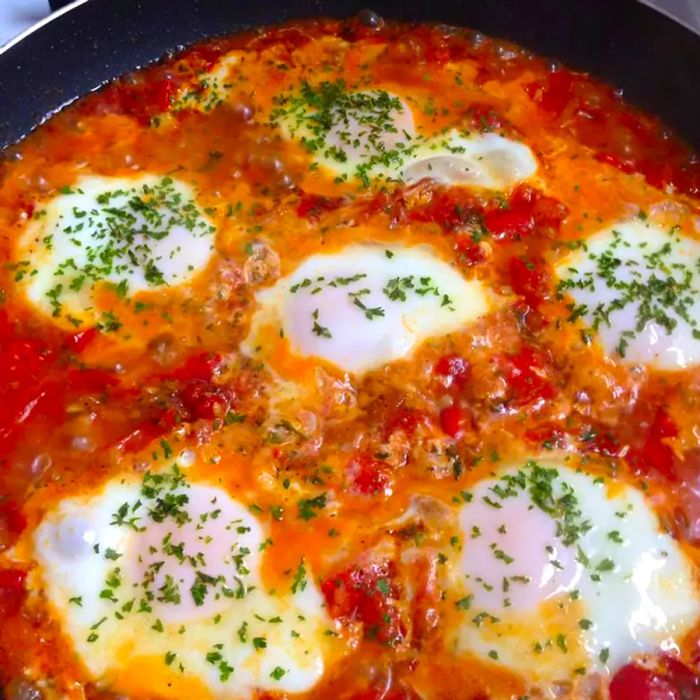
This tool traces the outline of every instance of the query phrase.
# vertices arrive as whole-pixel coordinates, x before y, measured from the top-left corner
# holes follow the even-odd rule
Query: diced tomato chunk
[[[449,354],[443,356],[435,363],[434,368],[435,373],[441,378],[443,385],[447,388],[453,386],[460,387],[464,385],[469,377],[471,368],[469,363],[463,356],[456,354]]]
[[[13,336],[13,325],[9,318],[6,310],[0,308],[0,340],[3,341]]]
[[[474,220],[476,223],[482,212],[482,208],[470,193],[462,188],[433,190],[431,201],[426,205],[413,208],[409,213],[409,218],[415,221],[424,222],[434,222],[440,225],[444,230],[449,231],[463,227]]]
[[[574,76],[571,72],[564,70],[550,72],[544,80],[526,85],[525,89],[528,94],[538,105],[544,111],[554,115],[561,114],[573,96]]]
[[[535,225],[539,227],[549,227],[558,230],[561,224],[568,214],[568,209],[565,204],[551,197],[539,194],[534,202],[532,211]]]
[[[387,439],[393,432],[402,431],[409,437],[413,435],[417,429],[419,424],[423,422],[424,418],[424,414],[420,411],[410,408],[400,407],[391,412],[386,419],[384,432]]]
[[[297,216],[308,219],[311,221],[317,221],[322,213],[336,209],[340,206],[342,200],[339,198],[333,198],[307,193],[302,193],[299,203],[296,209]]]
[[[629,457],[629,461],[636,472],[640,474],[658,474],[672,481],[676,481],[678,477],[675,467],[675,454],[673,450],[664,440],[678,436],[678,427],[662,407],[658,407],[653,420],[647,431],[646,438],[641,446],[632,450]]]
[[[66,379],[67,387],[74,391],[89,393],[96,393],[105,391],[108,387],[117,385],[119,381],[113,372],[99,369],[72,369],[67,372]]]
[[[497,240],[505,239],[510,240],[516,239],[526,235],[531,232],[534,226],[534,220],[531,210],[524,208],[493,209],[484,215],[484,225],[493,236]]]
[[[370,495],[378,493],[384,493],[391,484],[391,478],[388,465],[384,462],[376,459],[367,453],[360,453],[352,458],[349,463],[347,469],[348,480],[352,491],[364,495]]]
[[[389,644],[397,643],[403,635],[399,613],[395,603],[397,592],[392,580],[395,575],[395,567],[390,562],[380,561],[347,569],[340,572],[322,583],[321,588],[327,603],[330,614],[334,617],[343,617],[362,622],[364,626],[365,636]]]
[[[21,382],[25,384],[31,384],[43,373],[54,359],[55,354],[43,341],[32,339],[12,338],[5,343],[0,355],[0,383],[5,384],[16,382]]]
[[[4,440],[15,434],[18,428],[23,424],[34,414],[40,411],[57,419],[61,415],[64,404],[64,391],[62,385],[55,381],[46,381],[35,386],[24,387],[9,394],[0,403],[0,440]]]
[[[69,349],[78,354],[82,352],[92,341],[96,339],[99,334],[99,330],[94,327],[69,336],[65,342]]]
[[[507,208],[495,208],[486,212],[484,216],[484,225],[493,236],[495,240],[507,242],[524,238],[536,231],[536,229],[558,229],[568,214],[568,208],[560,202],[527,185],[523,185],[516,188],[510,196]]]
[[[160,112],[164,112],[168,110],[170,106],[173,92],[173,83],[172,79],[167,77],[152,83],[146,94],[146,99],[151,101],[154,106],[156,111]]]
[[[700,697],[700,677],[687,666],[676,658],[669,655],[663,655],[661,658],[662,665],[665,671],[665,677],[680,693],[681,699]]]
[[[208,72],[217,62],[220,57],[228,50],[228,46],[225,40],[215,40],[202,44],[198,44],[193,47],[182,54],[182,58],[187,60],[192,66],[196,68],[196,72]]]
[[[26,576],[26,572],[16,569],[0,569],[0,609],[6,615],[13,615],[20,611],[25,595],[24,583]]]
[[[178,368],[168,376],[182,381],[195,380],[210,380],[217,368],[221,363],[221,355],[210,353],[198,353],[188,358],[183,365]]]
[[[560,449],[564,447],[566,435],[565,431],[559,426],[550,424],[546,424],[526,431],[524,435],[525,439],[546,449]]]
[[[487,257],[485,252],[482,246],[475,242],[471,235],[457,235],[455,238],[455,248],[462,262],[469,266],[480,264],[486,261]]]
[[[541,374],[545,364],[541,353],[528,346],[523,346],[517,354],[505,357],[505,377],[511,393],[511,400],[517,406],[523,406],[542,402],[554,398],[556,390],[553,384]]]
[[[515,256],[509,260],[508,268],[510,285],[514,293],[523,297],[526,303],[536,309],[547,296],[548,276],[544,268],[545,262],[540,258],[532,259]]]
[[[455,404],[441,410],[439,417],[441,427],[444,433],[453,438],[459,437],[464,431],[467,426],[471,424],[471,416],[469,412]]]
[[[233,392],[226,387],[218,386],[206,381],[194,380],[185,385],[179,393],[181,399],[192,419],[212,419],[222,416],[228,408],[233,398]]]
[[[148,124],[153,116],[169,109],[174,88],[173,79],[169,77],[159,77],[153,74],[148,74],[140,81],[133,83],[122,80],[113,83],[95,95],[93,99],[86,102],[83,107],[104,114],[112,113],[128,115],[132,117],[142,124]]]
[[[628,664],[617,671],[610,684],[609,691],[611,700],[684,700],[698,697],[700,693],[700,680],[683,664],[677,660],[670,657],[664,657],[658,670],[651,670],[632,664]]]
[[[593,452],[608,457],[616,457],[620,456],[625,446],[613,435],[609,432],[598,432],[591,436],[585,431],[579,438],[581,448],[587,452]]]
[[[19,535],[26,528],[26,519],[17,503],[9,499],[0,499],[0,522],[3,522],[9,533],[13,535]]]
[[[530,209],[536,227],[548,227],[558,229],[562,222],[568,214],[568,208],[561,202],[544,194],[539,190],[528,185],[520,185],[514,190],[509,199],[509,206],[514,209]]]

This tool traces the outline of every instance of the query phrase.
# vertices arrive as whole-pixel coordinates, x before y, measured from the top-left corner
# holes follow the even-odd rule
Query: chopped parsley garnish
[[[647,324],[652,323],[670,335],[681,321],[688,325],[694,338],[700,339],[700,330],[698,326],[697,305],[700,301],[700,267],[677,250],[681,240],[671,229],[668,240],[654,250],[648,249],[648,244],[631,242],[620,231],[612,230],[613,241],[601,252],[587,251],[587,263],[593,263],[593,269],[582,272],[575,268],[569,268],[567,275],[559,284],[558,290],[560,297],[565,292],[578,290],[593,293],[601,283],[614,293],[609,300],[598,300],[594,308],[584,303],[570,305],[569,321],[585,318],[595,332],[603,326],[615,329],[618,336],[616,350],[621,357],[625,357],[630,341],[643,331]],[[634,320],[630,327],[622,327],[618,315],[615,321],[611,316],[627,307],[633,308]]]
[[[614,531],[610,531],[607,535],[608,539],[609,539],[615,543],[619,544],[623,544],[624,541],[619,531],[615,530]]]
[[[312,328],[312,332],[319,337],[327,338],[331,338],[332,334],[328,328],[319,324],[318,320],[319,316],[319,309],[315,309],[312,313],[313,324]]]
[[[386,309],[382,306],[369,304],[368,299],[374,292],[366,284],[367,273],[359,273],[349,276],[339,276],[329,280],[320,275],[314,279],[306,277],[290,286],[290,293],[295,294],[303,292],[312,295],[319,293],[324,286],[336,288],[358,286],[347,290],[347,300],[369,321],[386,316]],[[441,308],[447,308],[450,312],[455,310],[452,298],[441,292],[430,276],[409,276],[390,278],[381,289],[384,296],[391,302],[406,302],[409,295],[434,297]],[[329,339],[334,336],[329,327],[323,325],[319,308],[315,308],[311,313],[311,330],[317,337]]]
[[[219,678],[221,682],[226,682],[234,671],[234,668],[228,664],[222,653],[223,644],[219,643],[214,645],[212,649],[206,654],[205,658],[208,663],[217,667],[219,674]]]
[[[360,180],[366,188],[371,184],[370,178],[384,169],[401,167],[421,139],[398,131],[395,123],[405,109],[400,100],[383,90],[357,91],[348,88],[344,80],[340,79],[333,82],[324,81],[315,86],[303,79],[297,89],[277,97],[271,120],[273,126],[284,125],[316,159],[314,166],[318,167],[318,159],[326,160]],[[347,148],[359,153],[359,163],[349,163]],[[388,140],[396,145],[387,148]]]
[[[215,230],[204,218],[193,201],[179,190],[171,177],[163,177],[153,185],[145,184],[126,189],[108,190],[94,196],[91,204],[84,209],[74,206],[70,223],[66,224],[59,216],[51,231],[43,239],[45,247],[56,248],[58,238],[75,249],[75,255],[63,259],[54,270],[55,283],[45,293],[55,317],[62,316],[65,296],[92,289],[98,282],[107,281],[118,298],[124,299],[129,292],[131,279],[142,277],[150,288],[161,286],[167,281],[161,268],[163,254],[156,245],[176,228],[183,228],[197,237],[210,236]],[[98,327],[105,332],[116,332],[122,325],[110,310],[102,314]],[[61,188],[60,193],[66,195],[76,194],[69,188]],[[182,250],[175,248],[168,253],[171,257]]]
[[[468,595],[456,601],[455,605],[458,609],[463,610],[468,610],[471,606],[472,601],[474,596]]]
[[[295,594],[299,591],[305,591],[307,584],[306,574],[307,575],[303,556],[295,572],[293,582],[291,586],[291,592]]]
[[[300,499],[298,502],[298,517],[303,520],[307,521],[317,516],[318,515],[317,511],[326,507],[326,494],[323,493],[313,498],[307,499]]]

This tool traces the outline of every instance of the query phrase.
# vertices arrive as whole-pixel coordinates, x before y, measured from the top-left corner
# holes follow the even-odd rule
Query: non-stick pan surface
[[[371,8],[386,18],[411,21],[427,21],[466,26],[515,41],[538,53],[556,58],[575,68],[586,70],[624,90],[627,100],[660,117],[687,140],[700,149],[700,97],[697,90],[700,73],[700,36],[634,0],[246,0],[80,0],[70,9],[29,34],[0,54],[0,148],[20,139],[50,113],[113,78],[198,40],[254,26],[313,16],[350,17],[371,3]]]

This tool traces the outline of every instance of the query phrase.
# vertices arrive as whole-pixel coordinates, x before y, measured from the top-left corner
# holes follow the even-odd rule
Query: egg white
[[[230,79],[231,69],[242,61],[244,57],[244,52],[232,51],[221,56],[210,69],[197,75],[193,82],[182,87],[170,105],[170,112],[175,113],[186,110],[191,110],[206,113],[226,102],[230,97],[233,85]]]
[[[465,134],[453,129],[442,136],[434,137],[419,145],[404,166],[400,178],[410,184],[415,183],[423,179],[429,179],[442,184],[470,186],[496,190],[505,190],[534,175],[537,169],[537,162],[528,146],[497,134]]]
[[[242,504],[217,487],[171,477],[176,472],[164,472],[160,488],[149,474],[141,482],[131,478],[111,481],[88,495],[63,500],[47,513],[33,535],[34,555],[38,566],[30,581],[30,589],[44,593],[81,661],[96,681],[128,675],[130,665],[144,659],[159,670],[202,682],[214,696],[252,698],[256,689],[284,692],[302,692],[312,687],[324,672],[324,656],[331,624],[322,606],[322,598],[307,567],[283,588],[267,590],[261,577],[261,560],[269,543],[264,525]],[[163,505],[182,498],[188,499],[167,512]]]
[[[427,247],[351,245],[335,253],[314,255],[306,259],[290,274],[256,294],[257,309],[253,317],[250,333],[241,348],[250,355],[263,356],[269,350],[260,339],[262,329],[275,328],[274,337],[287,339],[292,352],[301,356],[322,358],[344,371],[361,374],[406,356],[423,340],[451,333],[464,327],[489,311],[492,303],[482,282],[467,280],[454,268],[434,255]]]
[[[109,284],[123,297],[187,283],[205,267],[212,253],[215,229],[208,217],[197,207],[192,189],[184,183],[169,177],[142,175],[133,178],[85,176],[48,201],[37,213],[22,235],[15,252],[16,279],[19,290],[38,311],[61,325],[75,326],[94,323],[100,318],[100,310],[95,307],[93,295],[98,285]]]
[[[417,132],[411,107],[395,94],[381,90],[350,92],[357,104],[350,108],[329,107],[330,124],[322,127],[313,119],[318,112],[301,101],[291,101],[292,106],[282,111],[274,123],[279,126],[286,138],[298,141],[311,151],[315,162],[328,169],[341,181],[359,177],[368,180],[374,178],[402,181],[411,184],[426,178],[444,184],[504,190],[534,175],[537,170],[537,161],[527,145],[496,134],[480,134],[451,129],[435,136],[427,137]]]
[[[700,363],[700,243],[672,229],[664,229],[652,223],[637,219],[618,223],[595,234],[558,264],[557,273],[561,281],[560,290],[573,299],[575,315],[594,329],[606,354],[627,364],[643,364],[665,370],[678,370]]]
[[[469,652],[515,671],[536,682],[561,680],[591,672],[612,673],[638,653],[673,649],[697,621],[700,610],[691,564],[673,539],[661,531],[657,517],[637,489],[586,474],[555,460],[502,469],[492,478],[479,482],[471,492],[471,500],[460,509],[461,551],[458,567],[459,592],[455,603],[461,618],[453,644],[458,652]]]

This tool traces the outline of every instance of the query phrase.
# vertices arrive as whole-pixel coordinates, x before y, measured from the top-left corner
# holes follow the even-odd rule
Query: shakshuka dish
[[[628,106],[614,89],[511,44],[455,28],[393,24],[366,13],[359,21],[322,20],[271,28],[204,43],[110,84],[60,112],[3,155],[0,196],[0,679],[9,700],[268,700],[283,699],[384,700],[691,700],[700,694],[700,160],[657,121]]]

